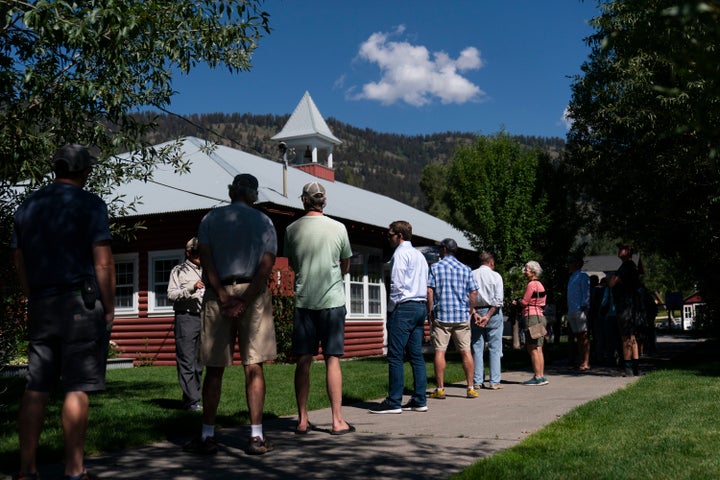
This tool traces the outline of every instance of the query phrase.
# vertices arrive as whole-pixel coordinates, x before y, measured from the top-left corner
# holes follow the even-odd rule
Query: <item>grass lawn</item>
[[[717,342],[709,342],[675,362],[672,369],[660,370],[645,376],[634,384],[611,395],[581,406],[526,439],[515,447],[482,460],[451,479],[694,479],[720,479],[720,362]]]

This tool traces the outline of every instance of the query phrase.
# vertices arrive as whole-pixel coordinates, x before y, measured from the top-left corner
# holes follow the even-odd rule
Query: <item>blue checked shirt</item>
[[[470,313],[469,294],[478,289],[477,283],[473,277],[471,269],[457,260],[453,255],[448,255],[441,260],[431,266],[428,281],[428,288],[434,289],[434,314],[437,321],[448,323],[461,323],[468,322]]]

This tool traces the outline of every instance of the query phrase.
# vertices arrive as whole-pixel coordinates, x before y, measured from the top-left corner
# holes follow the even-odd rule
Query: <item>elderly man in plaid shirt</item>
[[[441,241],[441,260],[431,266],[428,281],[428,317],[431,321],[433,342],[435,350],[434,370],[438,387],[430,394],[430,398],[445,399],[444,371],[446,366],[445,353],[451,337],[460,353],[467,383],[467,398],[478,398],[478,393],[473,387],[474,364],[471,352],[471,332],[470,319],[474,312],[478,287],[469,267],[456,260],[457,244],[452,238]]]

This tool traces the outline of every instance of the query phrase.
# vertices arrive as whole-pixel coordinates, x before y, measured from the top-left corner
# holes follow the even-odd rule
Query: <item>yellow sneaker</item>
[[[471,387],[467,389],[467,398],[477,398],[479,395],[477,391],[473,388]]]
[[[429,396],[430,398],[439,399],[445,399],[446,397],[444,388],[436,388]]]

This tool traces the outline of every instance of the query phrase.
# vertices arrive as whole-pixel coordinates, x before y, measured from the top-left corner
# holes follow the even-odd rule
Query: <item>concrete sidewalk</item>
[[[538,387],[522,386],[521,382],[531,377],[529,370],[503,373],[503,389],[498,391],[482,390],[478,399],[465,399],[465,384],[447,385],[447,400],[428,400],[429,411],[379,415],[367,413],[374,402],[343,406],[345,419],[356,426],[358,432],[343,436],[329,436],[331,413],[326,409],[311,412],[310,420],[319,429],[303,436],[294,435],[295,416],[276,419],[265,422],[265,433],[274,443],[277,449],[261,457],[249,456],[243,452],[249,435],[249,427],[225,429],[218,432],[219,453],[211,457],[201,457],[183,453],[180,446],[187,438],[168,441],[86,460],[86,468],[100,479],[229,479],[246,478],[279,479],[380,479],[442,479],[462,470],[481,458],[515,445],[531,433],[552,422],[577,406],[619,390],[637,379],[618,376],[613,369],[594,369],[587,373],[574,373],[565,365],[550,365],[545,372],[551,384]],[[658,353],[651,361],[664,361],[702,341],[682,336],[667,335],[658,338]],[[44,479],[61,478],[61,464],[41,467],[40,472]],[[641,365],[651,368],[652,364],[643,359]]]

